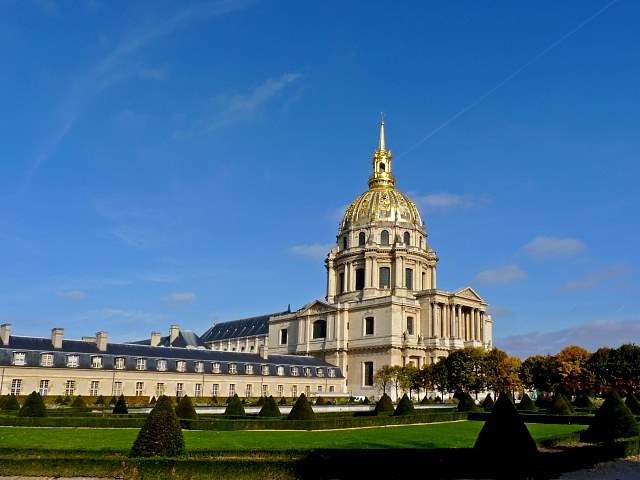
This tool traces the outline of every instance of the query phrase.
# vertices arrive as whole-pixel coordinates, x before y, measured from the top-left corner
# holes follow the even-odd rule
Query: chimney
[[[154,347],[160,345],[161,337],[161,336],[160,332],[151,332],[150,346]]]
[[[7,324],[2,324],[0,327],[0,342],[5,346],[9,344],[9,340],[11,332],[11,324],[5,323]]]
[[[266,360],[267,358],[268,360],[268,345],[263,345],[265,344],[258,346],[258,353],[261,358]]]
[[[107,332],[101,331],[96,333],[96,344],[99,351],[104,352],[107,350],[108,334]]]
[[[62,347],[62,343],[63,339],[64,329],[59,327],[58,327],[51,329],[51,339],[52,345],[54,349],[61,349]]]
[[[180,327],[177,325],[171,325],[170,330],[170,334],[169,343],[170,345],[176,340],[179,335],[180,331]]]

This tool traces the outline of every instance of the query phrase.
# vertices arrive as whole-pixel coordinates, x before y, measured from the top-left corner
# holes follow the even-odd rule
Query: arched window
[[[389,288],[390,286],[390,268],[388,267],[381,267],[379,271],[379,288]]]
[[[348,247],[348,238],[349,237],[345,236],[343,238],[343,248],[345,251]]]
[[[380,163],[379,166],[379,170],[382,172],[384,172],[386,167],[384,163]]]
[[[405,232],[403,236],[404,244],[408,246],[411,244],[410,238],[410,234],[409,232]]]
[[[355,289],[358,290],[362,290],[364,289],[365,281],[365,269],[363,268],[357,268],[355,271],[356,276],[355,281],[356,279],[356,284]]]
[[[324,320],[316,320],[313,324],[312,338],[315,339],[326,338],[326,321]]]
[[[366,236],[364,232],[360,232],[358,236],[358,242],[359,246],[364,246],[366,242]]]
[[[381,238],[381,242],[379,242],[383,245],[389,245],[389,232],[386,230],[382,230],[380,238]]]

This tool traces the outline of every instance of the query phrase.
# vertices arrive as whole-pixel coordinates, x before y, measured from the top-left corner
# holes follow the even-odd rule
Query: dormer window
[[[328,370],[328,377],[333,378],[336,376],[335,370],[336,369],[330,368]]]
[[[146,359],[142,358],[138,358],[137,360],[136,358],[136,370],[146,370]]]
[[[186,370],[186,361],[185,361],[180,360],[176,362],[176,370],[179,372],[185,372]]]
[[[249,374],[247,375],[253,374],[253,365],[245,365],[245,374]]]
[[[237,372],[237,365],[233,363],[230,363],[228,367],[228,373],[231,374],[236,374]]]
[[[164,359],[158,359],[156,363],[156,369],[159,371],[166,371],[167,369],[167,361]]]
[[[324,377],[324,372],[322,368],[317,368],[316,371],[316,376],[319,377]]]
[[[267,365],[262,365],[261,370],[262,375],[264,376],[269,375],[269,366]]]
[[[41,366],[45,367],[49,367],[53,366],[53,362],[54,358],[52,353],[44,353],[42,354],[41,355],[41,363],[40,361]]]
[[[78,355],[67,355],[66,360],[66,366],[70,368],[75,368],[79,366],[79,359]]]
[[[276,370],[276,374],[279,376],[283,376],[284,374],[284,367],[282,366],[277,366]]]
[[[298,376],[299,374],[299,372],[298,367],[291,367],[291,376]]]
[[[91,368],[102,368],[103,363],[102,362],[102,356],[92,356],[91,359]]]
[[[116,357],[114,360],[114,368],[120,370],[125,368],[125,358],[123,357]]]
[[[309,367],[305,367],[304,370],[304,376],[309,377],[311,376],[311,368]]]
[[[212,365],[212,373],[220,373],[220,363],[218,362],[213,362]]]
[[[24,366],[26,363],[26,353],[24,352],[14,352],[13,355],[13,365],[18,366]]]
[[[204,364],[202,361],[198,361],[196,362],[195,363],[195,367],[194,365],[195,372],[200,373],[204,373]]]

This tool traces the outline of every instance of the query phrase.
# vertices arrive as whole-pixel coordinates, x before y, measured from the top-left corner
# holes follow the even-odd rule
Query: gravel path
[[[563,474],[557,480],[640,480],[640,455],[618,460],[598,464],[591,468]]]

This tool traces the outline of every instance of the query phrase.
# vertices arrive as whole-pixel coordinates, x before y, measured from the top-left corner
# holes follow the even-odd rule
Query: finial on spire
[[[383,152],[385,151],[385,145],[384,124],[384,114],[385,113],[381,112],[380,134],[379,143],[379,150]]]

